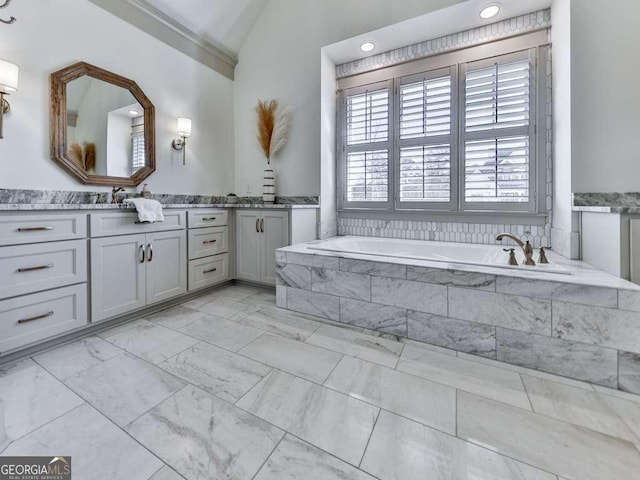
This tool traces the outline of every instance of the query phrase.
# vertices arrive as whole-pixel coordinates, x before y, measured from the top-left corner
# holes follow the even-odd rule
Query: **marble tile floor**
[[[71,455],[75,480],[198,480],[202,479],[255,480],[629,480],[640,477],[640,397],[515,366],[279,309],[275,305],[275,293],[240,285],[217,290],[164,311],[0,367],[0,455]]]

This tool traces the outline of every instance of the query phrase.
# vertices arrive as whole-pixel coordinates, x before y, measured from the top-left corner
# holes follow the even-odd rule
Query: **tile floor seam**
[[[383,479],[362,469],[358,466],[353,464],[346,460],[339,457],[332,453],[327,451],[320,447],[304,439],[293,433],[287,431],[286,434],[287,435],[315,448],[327,455],[332,457],[340,462],[344,463],[368,475],[377,480],[383,480]],[[320,479],[311,479],[314,480],[322,480]]]
[[[560,478],[560,474],[546,469],[531,462],[529,460],[525,461],[511,456],[493,449],[489,448],[480,442],[474,441],[475,440],[456,436],[460,440],[481,448],[490,451],[519,463],[521,463],[556,476]],[[530,414],[538,415],[576,427],[588,430],[593,431],[585,427],[577,426],[571,423],[549,417],[524,410],[522,411],[527,412]],[[624,442],[624,440],[599,432],[594,432],[597,434],[607,436]],[[640,448],[632,442],[625,441],[634,446],[640,454]],[[512,408],[518,408],[517,406]]]
[[[325,385],[326,383],[345,357],[346,355],[344,354],[343,353],[338,361],[331,370],[320,385],[326,387],[326,388],[330,388]]]
[[[526,383],[521,373],[518,373],[518,376],[522,385],[528,401],[530,406],[533,413],[538,413],[534,407],[533,402],[526,386]]]
[[[288,433],[285,429],[280,429],[283,431],[283,435],[266,458],[255,473],[251,478],[251,480],[253,480],[258,476],[269,460],[274,454],[275,452],[282,443],[286,437]]]
[[[436,431],[442,433],[452,436],[457,436],[435,426],[427,424],[421,421],[414,418],[410,418],[404,414],[396,412],[367,400],[360,398],[354,397],[330,386],[323,386],[327,389],[340,394],[345,395],[352,399],[360,401],[367,404],[380,410],[404,419],[418,424]],[[452,387],[448,387],[454,390],[456,390]]]
[[[630,426],[628,421],[615,409],[609,406],[606,401],[602,397],[607,397],[615,400],[617,397],[600,393],[601,392],[593,391],[598,401],[603,403],[601,404],[606,407],[608,411],[609,411],[625,425],[630,432],[637,440],[637,442],[633,442],[636,447],[640,453],[640,435]],[[629,400],[619,399],[619,400],[632,402]]]
[[[61,414],[32,430],[14,439],[1,450],[0,451],[0,457],[4,451],[5,451],[12,445],[18,441],[48,425],[70,413],[88,404],[92,409],[93,407],[86,402],[83,398],[79,396],[83,401],[81,404]]]
[[[181,391],[190,384],[183,379],[165,370],[143,358],[136,357],[134,360],[142,361],[143,362],[162,371],[163,374],[170,376],[181,383],[183,385],[174,392],[169,395],[164,399],[160,401],[130,422],[121,427],[113,420],[104,413],[99,407],[95,405],[81,394],[63,382],[71,391],[79,397],[87,404],[97,411],[115,425],[122,430],[127,427],[136,420],[176,394],[177,392]],[[91,368],[102,365],[99,364]],[[124,353],[130,353],[129,351]],[[91,369],[87,369],[86,371]]]
[[[372,437],[376,427],[379,418],[381,413],[382,409],[379,408],[374,422],[366,443],[357,468],[363,469],[361,467]]]

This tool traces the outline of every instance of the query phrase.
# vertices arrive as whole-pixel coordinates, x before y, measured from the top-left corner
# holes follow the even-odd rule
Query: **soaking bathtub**
[[[515,246],[519,266],[508,265],[509,254],[502,249],[507,248],[514,248],[514,244],[505,241],[505,246],[413,240],[349,236],[331,238],[309,246],[310,250],[315,250],[390,257],[460,264],[527,270],[543,271],[548,273],[571,274],[569,270],[562,266],[554,263],[552,257],[549,264],[537,264],[533,266],[523,266],[524,254],[519,246]],[[534,258],[537,262],[537,254],[536,250]]]

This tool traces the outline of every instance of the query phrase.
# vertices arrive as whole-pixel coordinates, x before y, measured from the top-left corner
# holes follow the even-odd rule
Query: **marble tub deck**
[[[523,480],[616,480],[637,478],[640,467],[640,397],[568,379],[366,330],[276,308],[274,294],[241,285],[219,290],[154,315],[0,367],[0,455],[71,455],[75,480],[125,479],[130,480],[230,479],[281,480],[410,480],[414,479]]]

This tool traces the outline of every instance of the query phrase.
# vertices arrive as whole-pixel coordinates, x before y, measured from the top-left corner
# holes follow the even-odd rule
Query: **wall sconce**
[[[10,103],[3,97],[9,94],[8,92],[16,92],[18,87],[19,68],[18,66],[10,62],[4,60],[0,60],[0,139],[3,139],[3,116],[10,111]]]
[[[172,140],[172,148],[178,151],[182,150],[183,154],[183,165],[187,164],[186,163],[186,139],[191,135],[192,131],[192,122],[190,118],[179,117],[177,120],[177,133],[180,138]]]

